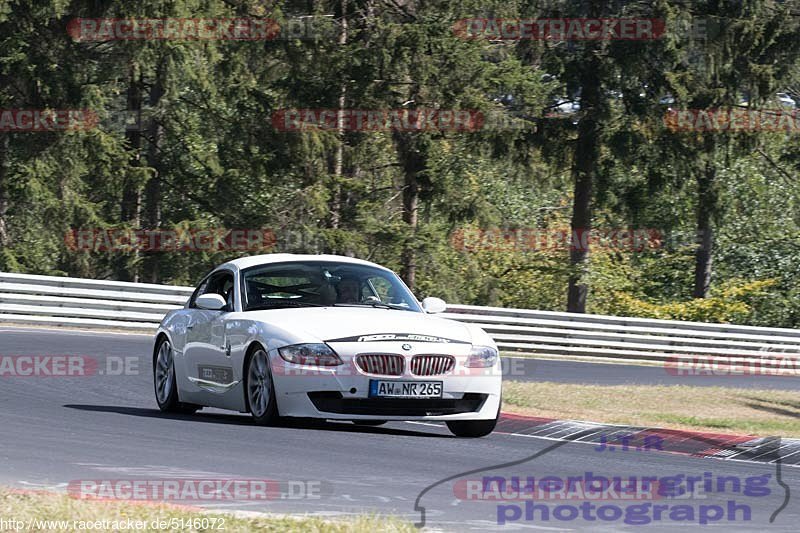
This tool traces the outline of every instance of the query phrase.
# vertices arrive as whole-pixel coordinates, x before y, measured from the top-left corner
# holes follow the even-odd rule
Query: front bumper
[[[423,399],[403,398],[346,398],[339,392],[312,392],[307,394],[316,409],[321,413],[344,415],[387,416],[403,416],[426,417],[478,413],[489,398],[489,394],[466,393],[460,398],[427,398]]]
[[[463,368],[467,353],[456,354],[457,364],[453,371],[443,375],[425,376],[410,375],[407,364],[403,375],[393,376],[373,375],[362,372],[354,363],[354,357],[342,356],[343,349],[338,352],[346,364],[336,367],[304,367],[287,363],[275,352],[270,354],[276,395],[279,411],[282,416],[319,418],[345,420],[483,420],[494,419],[499,411],[501,391],[501,373],[499,359],[494,367],[482,369]],[[369,398],[369,384],[372,379],[391,381],[442,381],[442,398]],[[381,346],[381,352],[398,353],[387,346]],[[433,353],[427,346],[423,353]],[[404,354],[410,359],[414,353]]]

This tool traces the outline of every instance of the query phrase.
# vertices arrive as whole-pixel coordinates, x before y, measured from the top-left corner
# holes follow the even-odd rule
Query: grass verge
[[[679,429],[764,436],[800,437],[800,398],[796,391],[789,391],[683,386],[610,386],[568,384],[544,382],[536,383],[505,381],[503,385],[504,411],[548,418],[585,420],[604,423],[674,428]]]
[[[227,532],[311,532],[338,533],[383,531],[402,533],[416,531],[412,524],[391,517],[363,516],[348,519],[324,520],[316,518],[279,516],[273,517],[241,517],[230,514],[177,506],[106,501],[96,501],[75,499],[63,494],[41,492],[19,491],[7,488],[0,488],[0,515],[5,521],[3,530],[13,531],[16,527],[7,522],[12,519],[20,523],[19,531],[64,531],[87,530],[80,522],[93,522],[95,531],[108,531],[114,528],[113,522],[126,525],[120,531],[210,531],[221,530]],[[127,529],[128,520],[141,521],[148,526],[144,529]],[[156,522],[172,527],[154,527]]]

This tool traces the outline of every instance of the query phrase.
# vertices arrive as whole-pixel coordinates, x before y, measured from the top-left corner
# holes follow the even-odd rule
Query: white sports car
[[[219,266],[203,279],[183,309],[168,312],[157,330],[153,355],[154,387],[158,404],[162,411],[193,412],[205,406],[250,413],[257,424],[269,425],[284,417],[294,417],[349,420],[358,424],[377,425],[390,420],[444,420],[453,434],[464,437],[482,437],[492,432],[499,416],[501,395],[501,367],[496,344],[482,329],[431,315],[445,310],[445,303],[437,298],[426,298],[421,305],[393,271],[363,260],[329,255],[270,254],[237,259]]]

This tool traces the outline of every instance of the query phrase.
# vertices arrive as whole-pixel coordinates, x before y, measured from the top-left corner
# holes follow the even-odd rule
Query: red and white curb
[[[800,440],[778,437],[764,437],[641,427],[555,419],[503,413],[496,429],[497,433],[550,440],[576,442],[607,446],[609,450],[620,449],[640,450],[680,454],[691,456],[774,464],[778,461],[787,466],[800,467]]]

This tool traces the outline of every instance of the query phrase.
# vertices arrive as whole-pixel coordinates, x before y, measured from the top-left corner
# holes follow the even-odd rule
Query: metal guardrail
[[[133,283],[8,273],[0,273],[0,322],[81,327],[97,327],[135,331],[154,331],[159,322],[168,311],[182,307],[192,292],[194,288],[162,285]]]
[[[734,361],[749,362],[780,357],[800,358],[800,330],[626,317],[473,306],[452,305],[441,316],[478,325],[493,337],[502,351],[544,355],[664,361],[673,358],[702,356],[723,363]]]
[[[494,338],[502,351],[529,354],[663,361],[675,357],[700,356],[716,358],[721,362],[735,361],[748,362],[777,357],[800,358],[800,330],[581,314],[459,305],[452,305],[440,316],[481,326]],[[120,329],[152,333],[167,311],[182,307],[193,291],[192,287],[183,287],[7,273],[0,273],[0,322],[26,324]]]

